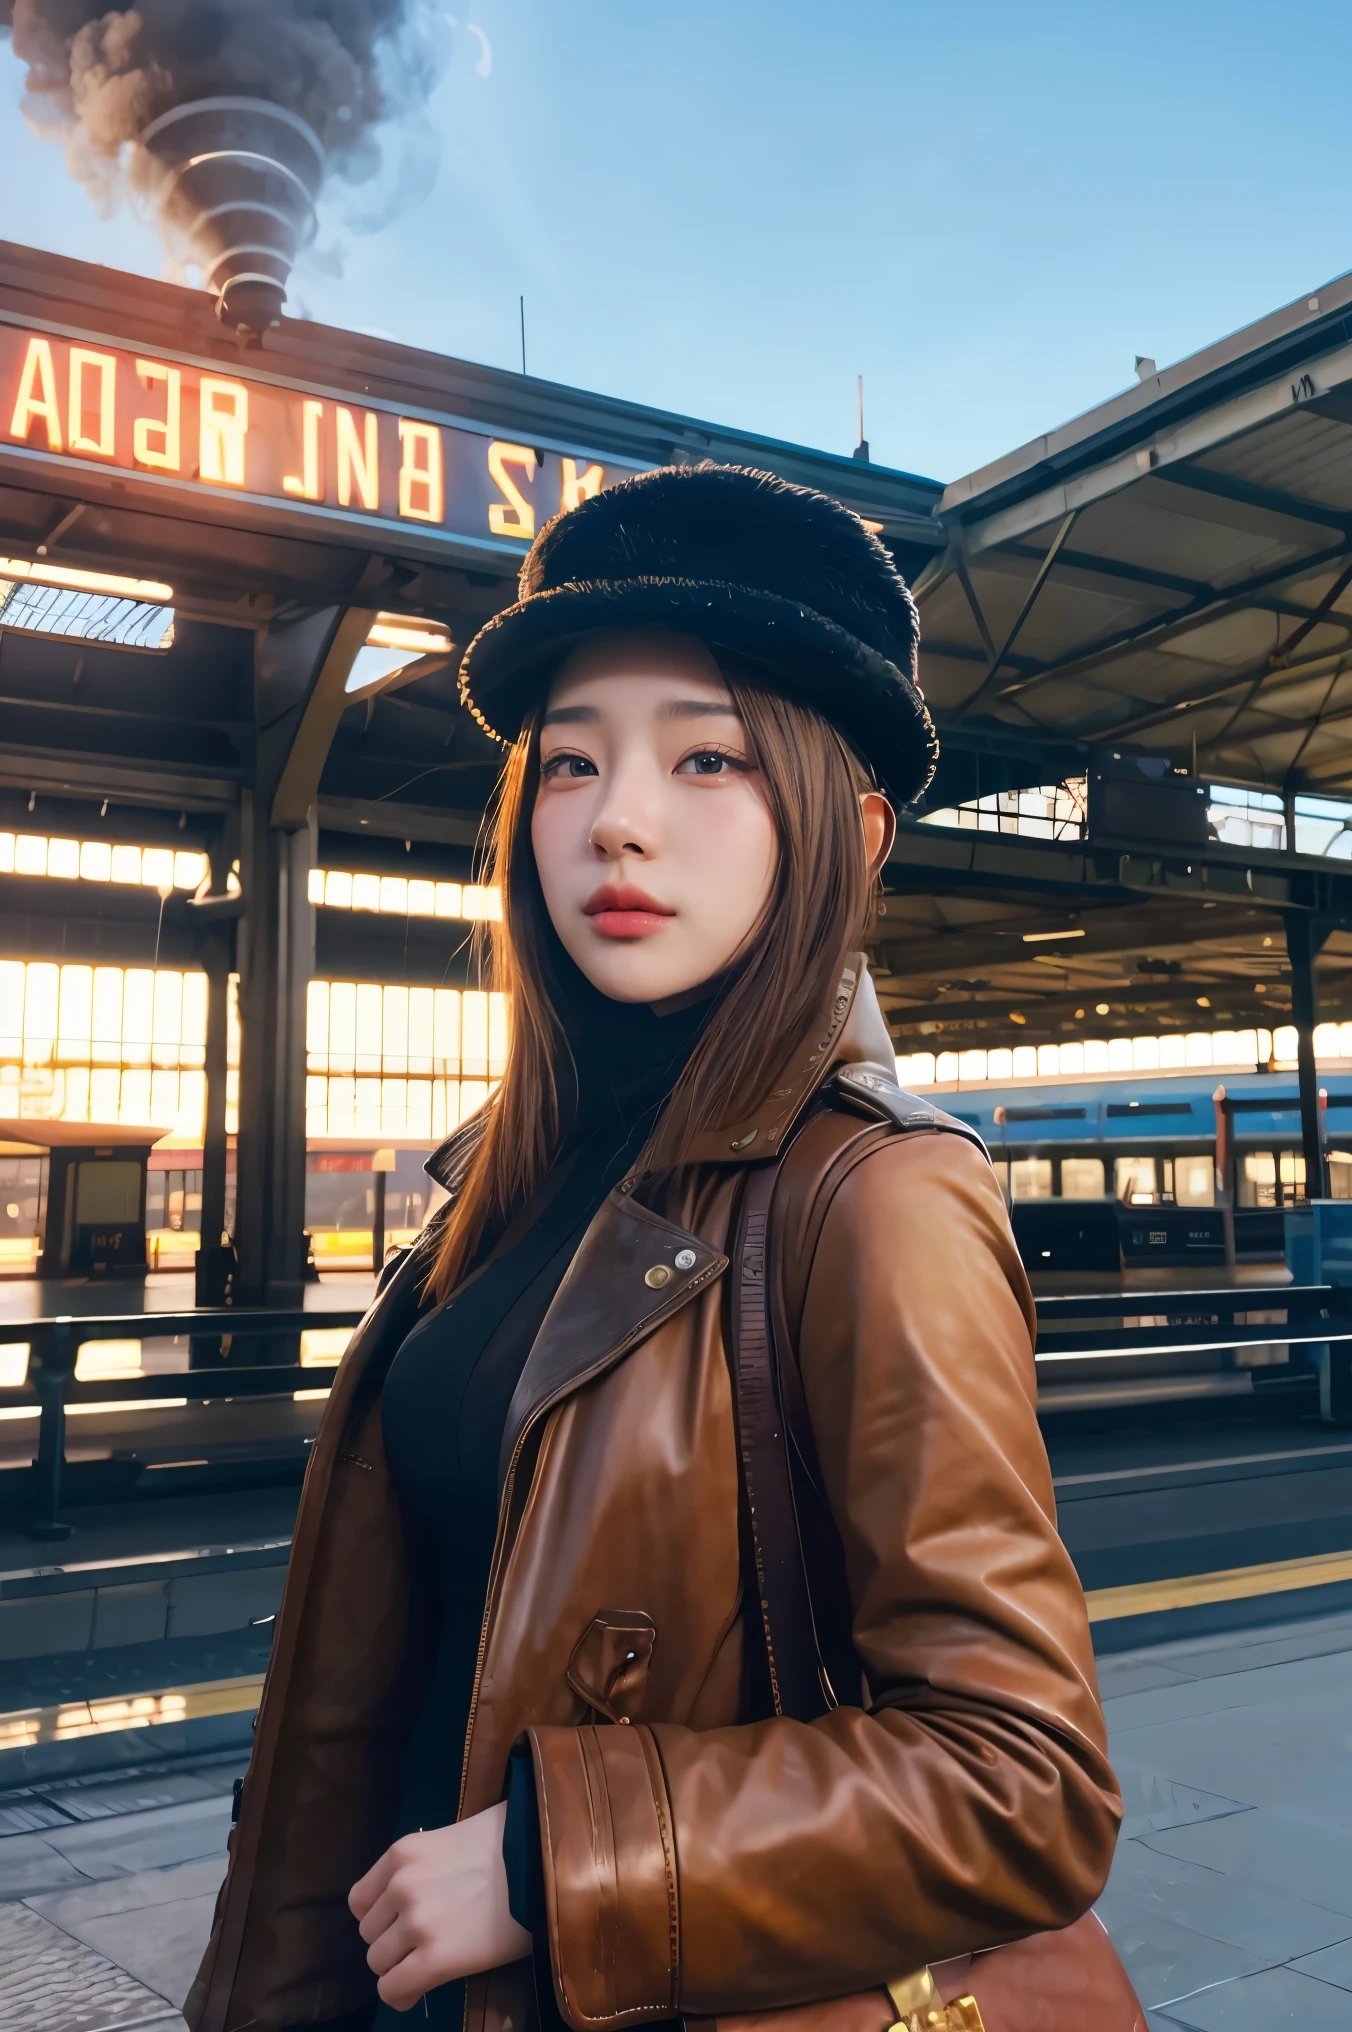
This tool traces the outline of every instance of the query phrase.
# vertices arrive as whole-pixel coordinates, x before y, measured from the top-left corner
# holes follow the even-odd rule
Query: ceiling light
[[[1103,1003],[1095,1004],[1096,1013],[1100,1015],[1107,1015],[1110,1011],[1110,1005]]]
[[[1082,1008],[1078,1008],[1074,1011],[1074,1015],[1077,1020],[1082,1020],[1085,1015],[1085,1010]]]
[[[1197,1007],[1210,1009],[1212,1005],[1210,999],[1205,996],[1198,996],[1196,1000]]]
[[[1085,928],[1074,928],[1066,930],[1033,932],[1022,934],[1022,942],[1041,942],[1071,938],[1078,938],[1086,935]]]
[[[173,588],[161,582],[68,567],[46,561],[33,562],[0,557],[0,578],[86,592],[100,593],[123,599],[164,603],[174,598]]]
[[[1026,1016],[1020,1012],[1014,1011],[1009,1011],[1009,1020],[1016,1025],[1022,1026],[1026,1024]]]
[[[394,613],[381,612],[376,615],[363,645],[357,652],[345,684],[345,692],[350,695],[374,690],[426,658],[448,656],[453,648],[450,630],[441,624]]]
[[[1259,982],[1254,984],[1254,992],[1257,994],[1262,994],[1266,992],[1266,983]]]
[[[450,630],[442,625],[417,618],[382,612],[378,613],[366,639],[368,646],[410,650],[419,655],[446,655],[452,648]]]

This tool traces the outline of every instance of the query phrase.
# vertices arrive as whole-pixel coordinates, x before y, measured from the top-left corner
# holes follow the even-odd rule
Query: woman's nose
[[[627,781],[616,779],[607,789],[589,831],[588,842],[598,859],[618,859],[625,855],[648,859],[656,852],[656,828],[651,818],[644,815],[645,800],[638,785],[630,777]]]
[[[618,859],[626,855],[649,858],[654,850],[651,840],[644,835],[646,830],[622,814],[604,814],[593,823],[589,835],[588,842],[597,858],[603,860]]]

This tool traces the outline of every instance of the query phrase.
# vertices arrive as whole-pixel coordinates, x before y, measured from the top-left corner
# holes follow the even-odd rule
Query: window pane
[[[1052,1195],[1052,1164],[1050,1158],[1029,1157],[1012,1161],[1009,1166],[1011,1198],[1019,1200],[1030,1199],[1049,1199]]]
[[[1204,1207],[1214,1205],[1215,1168],[1213,1158],[1208,1154],[1179,1154],[1174,1160],[1175,1199],[1179,1205]]]
[[[1156,1162],[1154,1156],[1119,1156],[1114,1159],[1114,1192],[1117,1199],[1128,1205],[1149,1205],[1155,1203],[1157,1191]]]
[[[1103,1160],[1099,1158],[1067,1157],[1062,1161],[1062,1198],[1069,1200],[1085,1200],[1103,1198],[1105,1191],[1105,1172]]]

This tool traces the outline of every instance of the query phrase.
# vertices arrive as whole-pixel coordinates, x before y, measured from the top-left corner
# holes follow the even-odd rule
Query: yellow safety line
[[[27,1747],[41,1742],[60,1741],[173,1722],[250,1711],[257,1708],[264,1680],[260,1674],[106,1699],[73,1702],[0,1714],[0,1750]]]
[[[1295,1560],[1279,1561],[1159,1581],[1138,1583],[1087,1592],[1090,1622],[1288,1591],[1352,1580],[1352,1551],[1341,1551]]]
[[[261,1697],[264,1676],[259,1674],[95,1701],[79,1701],[0,1714],[0,1750],[213,1716],[252,1711]],[[1093,1591],[1086,1594],[1090,1622],[1288,1591],[1352,1580],[1352,1550]]]

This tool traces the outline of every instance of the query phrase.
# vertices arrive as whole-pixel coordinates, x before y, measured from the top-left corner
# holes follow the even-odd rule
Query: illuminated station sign
[[[308,510],[341,523],[434,530],[457,544],[488,551],[523,549],[553,514],[644,468],[510,441],[463,422],[441,420],[435,414],[239,373],[210,364],[109,346],[78,336],[0,322],[0,443],[44,464],[91,466],[218,498],[224,494],[269,506]]]

